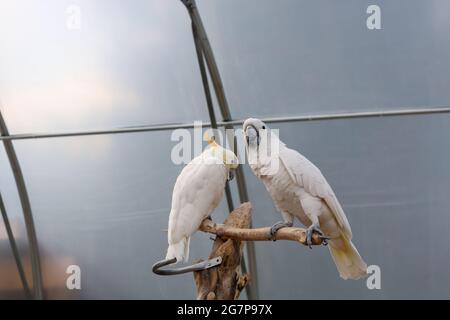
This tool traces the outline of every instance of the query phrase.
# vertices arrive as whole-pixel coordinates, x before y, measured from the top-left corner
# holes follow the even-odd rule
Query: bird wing
[[[224,165],[220,164],[207,164],[201,160],[205,159],[194,158],[182,171],[178,177],[174,187],[172,198],[172,206],[169,218],[169,222],[168,233],[169,243],[176,243],[185,237],[189,237],[197,231],[202,221],[209,216],[218,205],[223,195],[226,179],[226,169]]]
[[[283,146],[280,147],[280,159],[288,172],[292,180],[305,190],[305,191],[314,196],[323,199],[331,210],[339,225],[350,240],[352,236],[351,228],[344,212],[339,202],[332,189],[319,169],[306,158],[296,151]]]

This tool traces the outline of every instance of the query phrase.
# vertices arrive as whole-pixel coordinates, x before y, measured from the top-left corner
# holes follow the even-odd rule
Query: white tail
[[[340,275],[343,279],[353,279],[355,280],[367,276],[367,266],[358,252],[356,248],[351,241],[344,236],[346,235],[341,235],[341,237],[334,240],[330,240],[329,249],[337,268]]]
[[[177,262],[187,262],[189,257],[189,252],[190,238],[188,237],[184,237],[180,242],[173,244],[169,244],[168,251],[167,249],[166,259],[170,259],[175,258],[177,259]]]

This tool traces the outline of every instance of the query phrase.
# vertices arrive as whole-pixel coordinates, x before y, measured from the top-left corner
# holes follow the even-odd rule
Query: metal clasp
[[[219,256],[214,258],[204,261],[188,266],[178,268],[170,269],[166,269],[162,270],[161,268],[168,265],[174,264],[178,261],[176,258],[165,260],[160,261],[154,264],[151,270],[156,274],[165,276],[182,274],[191,272],[205,270],[216,266],[222,264],[222,257]]]

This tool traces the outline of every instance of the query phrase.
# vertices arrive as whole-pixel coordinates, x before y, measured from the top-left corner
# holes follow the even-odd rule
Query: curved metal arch
[[[43,294],[42,277],[39,250],[31,206],[23,174],[13,144],[11,140],[3,140],[5,150],[11,166],[16,184],[21,204],[25,222],[30,252],[30,258],[32,270],[33,288],[33,298],[37,300],[43,300]],[[0,136],[9,136],[9,132],[0,109]]]
[[[201,71],[203,83],[205,88],[205,94],[209,95],[209,89],[208,80],[205,76],[205,72],[204,61],[206,61],[209,73],[215,92],[223,120],[225,129],[229,129],[233,129],[233,124],[229,123],[232,119],[225,93],[219,70],[216,63],[212,48],[210,44],[197,7],[195,0],[180,0],[186,7],[191,19],[193,35]],[[253,242],[248,242],[246,247],[249,267],[253,281],[245,288],[249,299],[258,299],[258,281],[255,246]],[[240,165],[236,171],[236,178],[239,196],[241,203],[248,202],[248,196],[243,169]],[[231,143],[232,140],[236,152],[237,146],[236,137],[231,134],[231,130],[228,130],[228,138]],[[226,193],[229,206],[232,205],[231,192],[227,183]],[[214,114],[210,97],[207,96],[208,110],[210,114]],[[217,126],[214,115],[211,119],[211,124]],[[246,269],[245,263],[243,263],[241,268]]]
[[[31,293],[23,266],[19,251],[11,226],[3,200],[1,193],[0,194],[0,211],[2,216],[9,241],[13,256],[15,260],[18,273],[24,290],[25,296],[28,299],[32,298],[32,293]]]

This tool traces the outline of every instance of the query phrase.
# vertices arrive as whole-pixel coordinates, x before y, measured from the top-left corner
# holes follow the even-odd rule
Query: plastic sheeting
[[[367,2],[305,1],[197,1],[221,71],[232,114],[236,118],[290,115],[448,105],[450,98],[448,89],[450,64],[449,20],[444,16],[450,4],[445,1],[381,1],[383,30],[369,31],[365,26]],[[382,274],[382,290],[368,290],[365,281],[340,280],[327,248],[319,247],[310,250],[291,242],[256,243],[261,298],[449,298],[449,270],[450,186],[450,115],[423,115],[395,117],[277,124],[282,141],[301,152],[319,166],[335,190],[352,225],[355,243],[368,264],[380,265]],[[117,1],[78,1],[83,17],[81,31],[70,31],[65,28],[67,1],[27,1],[27,11],[22,10],[23,1],[1,2],[0,7],[0,95],[4,115],[12,133],[116,127],[140,124],[186,122],[208,118],[187,13],[178,1],[134,1],[132,5]],[[159,277],[151,273],[151,265],[165,255],[167,222],[172,187],[181,168],[170,161],[171,149],[176,143],[170,140],[170,131],[107,136],[15,141],[30,195],[42,258],[45,293],[48,298],[156,298],[195,298],[195,287],[191,276]],[[0,150],[0,188],[12,220],[28,274],[27,246],[20,207],[6,157]],[[254,226],[268,226],[280,218],[263,186],[245,166],[250,199],[254,206]],[[192,243],[192,259],[206,257],[212,243],[207,235],[196,234]],[[2,266],[0,270],[0,298],[20,297],[20,293],[9,291],[5,282],[19,277]],[[81,267],[81,290],[68,290],[66,268],[74,264]],[[0,233],[0,264],[14,265],[9,247]],[[212,217],[221,222],[228,212],[223,201]]]

